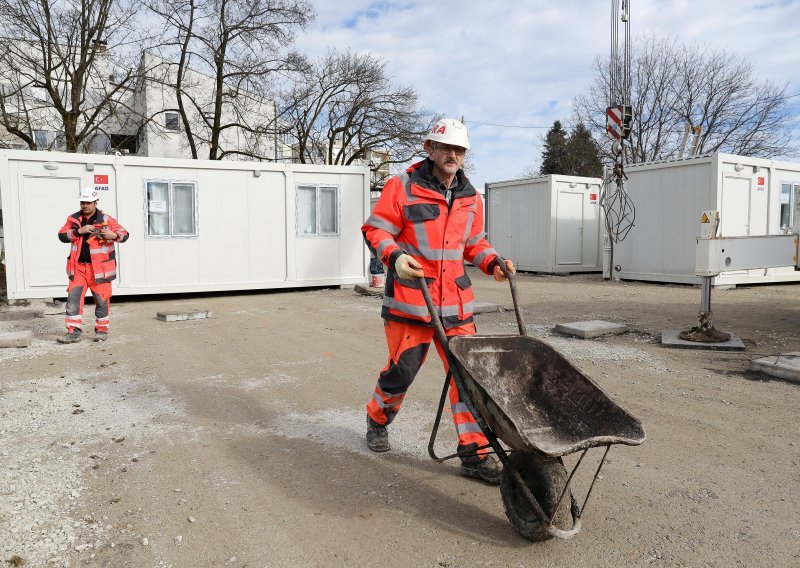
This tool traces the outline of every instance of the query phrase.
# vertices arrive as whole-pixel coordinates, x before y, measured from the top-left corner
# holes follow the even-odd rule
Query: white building
[[[142,156],[178,158],[192,158],[184,126],[181,121],[175,87],[177,80],[178,65],[145,51],[142,56],[140,71],[142,79],[135,92],[135,111],[140,115],[143,126],[140,130],[136,154]],[[229,90],[223,102],[220,124],[231,126],[222,131],[219,143],[219,154],[228,159],[241,160],[255,160],[259,157],[271,161],[283,161],[284,155],[274,123],[276,110],[274,101],[227,86]],[[207,159],[209,154],[210,125],[213,121],[213,106],[216,88],[212,77],[187,68],[183,79],[184,107],[193,133],[199,159]]]

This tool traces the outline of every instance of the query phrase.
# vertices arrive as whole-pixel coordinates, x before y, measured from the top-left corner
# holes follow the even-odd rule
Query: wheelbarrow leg
[[[436,454],[434,446],[441,420],[448,393],[450,386],[450,381],[453,375],[448,371],[444,384],[437,412],[430,436],[428,447],[429,456],[436,462],[441,463],[447,460],[457,457],[462,457],[462,454],[456,453],[441,457]],[[475,452],[492,447],[491,443],[476,448]]]
[[[452,456],[447,456],[443,458],[438,457],[435,452],[434,446],[444,407],[449,387],[450,380],[452,375],[450,371],[448,371],[444,384],[437,412],[431,433],[428,446],[428,452],[430,457],[437,462],[441,463]]]

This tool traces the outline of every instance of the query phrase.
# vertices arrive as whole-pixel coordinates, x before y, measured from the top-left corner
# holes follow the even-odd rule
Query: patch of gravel
[[[554,333],[555,322],[547,325],[532,325],[526,324],[526,332],[532,336],[544,341],[556,349],[569,360],[593,362],[610,362],[625,366],[633,365],[646,367],[649,371],[659,374],[668,372],[665,357],[653,355],[641,349],[613,344],[608,342],[609,337],[603,337],[595,339],[586,339],[574,338]],[[508,334],[510,329],[517,330],[517,322],[503,322],[493,329],[489,325],[483,328],[478,332],[486,334]],[[629,334],[614,337],[630,337],[634,343],[641,343],[645,342],[640,334]]]
[[[94,465],[106,460],[114,460],[121,451],[127,463],[135,449],[183,428],[184,409],[163,386],[145,377],[109,379],[98,372],[19,381],[5,380],[0,384],[0,438],[4,441],[0,454],[3,466],[0,473],[0,560],[6,560],[16,555],[24,559],[26,566],[70,566],[70,553],[88,554],[113,542],[113,528],[94,518],[76,518],[76,512],[87,488],[85,478]]]
[[[363,407],[351,408],[328,409],[308,414],[291,412],[273,420],[267,429],[270,433],[293,439],[309,439],[333,449],[346,451],[370,457],[379,457],[379,454],[369,450],[365,442],[366,424],[366,415]],[[420,460],[428,460],[427,447],[436,408],[411,402],[405,403],[392,424],[388,427],[392,453],[399,453]],[[455,452],[457,440],[450,413],[444,413],[437,437],[435,448],[437,455],[448,455]]]
[[[63,309],[49,307],[42,302],[32,302],[30,306],[8,309],[9,312],[17,311],[36,310],[43,311],[46,317],[24,320],[0,321],[0,333],[9,332],[32,331],[35,336],[27,348],[0,348],[0,363],[34,359],[50,354],[81,355],[93,347],[93,305],[86,305],[84,312],[84,338],[77,344],[59,344],[55,339],[65,333]],[[114,335],[114,321],[128,316],[123,309],[115,310],[112,305],[111,326],[111,332],[108,340],[103,345],[114,345],[122,336]]]
[[[283,373],[271,373],[271,374],[261,377],[250,378],[233,383],[238,387],[248,391],[257,390],[282,384],[289,384],[298,382],[299,378]]]

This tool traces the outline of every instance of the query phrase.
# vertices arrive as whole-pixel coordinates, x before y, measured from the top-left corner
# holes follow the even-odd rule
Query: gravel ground
[[[378,300],[339,289],[114,300],[110,341],[62,346],[54,342],[64,322],[57,308],[33,303],[50,314],[39,320],[0,323],[0,331],[32,329],[36,339],[27,349],[0,349],[0,562],[28,566],[373,566],[484,566],[800,566],[798,451],[800,385],[746,372],[750,357],[800,349],[800,286],[763,286],[713,292],[718,328],[736,331],[749,347],[744,354],[664,349],[658,343],[660,330],[692,326],[700,294],[695,287],[602,282],[595,276],[547,277],[524,275],[518,281],[528,332],[550,343],[644,423],[649,438],[642,446],[613,448],[587,508],[582,532],[575,539],[532,544],[518,537],[506,519],[497,489],[459,477],[455,463],[436,464],[427,458],[427,442],[441,388],[442,366],[432,352],[390,430],[393,450],[377,456],[364,445],[364,407],[385,357]],[[632,331],[624,335],[585,341],[553,334],[554,324],[591,318],[626,323]],[[517,333],[513,311],[478,316],[480,334]],[[478,299],[511,307],[507,288],[473,273]],[[197,308],[213,310],[212,320],[166,323],[155,320],[156,311]],[[435,450],[442,455],[453,450],[456,436],[446,415]],[[576,493],[583,496],[592,475],[583,469],[574,480]]]

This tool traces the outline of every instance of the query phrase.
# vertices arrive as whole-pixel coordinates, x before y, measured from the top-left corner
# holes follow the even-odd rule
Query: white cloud
[[[333,47],[371,53],[389,60],[389,71],[399,84],[415,86],[424,108],[456,117],[464,115],[467,121],[512,125],[550,126],[555,119],[570,120],[573,97],[585,91],[592,79],[592,63],[597,56],[606,56],[610,48],[611,0],[522,0],[503,2],[398,0],[394,1],[342,0],[335,2],[315,2],[318,13],[316,25],[299,39],[299,47],[311,55],[318,55]],[[634,36],[650,33],[673,36],[685,43],[696,43],[741,54],[753,63],[759,77],[789,84],[788,94],[800,93],[800,0],[756,0],[736,2],[725,0],[631,0],[631,31]],[[520,176],[525,167],[538,160],[541,150],[539,139],[546,130],[502,128],[468,123],[476,171],[471,178],[476,185]],[[800,107],[800,96],[792,100]]]

